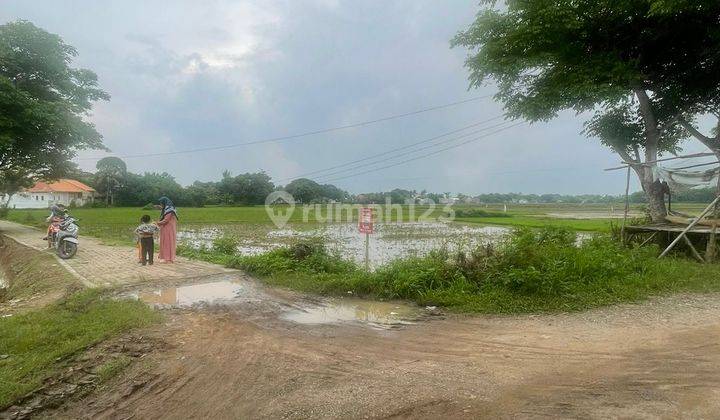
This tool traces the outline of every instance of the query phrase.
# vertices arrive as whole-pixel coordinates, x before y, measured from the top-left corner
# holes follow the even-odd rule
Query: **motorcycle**
[[[79,243],[78,238],[78,234],[79,228],[77,224],[78,220],[68,215],[61,219],[53,218],[48,237],[48,248],[55,248],[58,256],[62,259],[67,259],[71,258],[76,254]]]

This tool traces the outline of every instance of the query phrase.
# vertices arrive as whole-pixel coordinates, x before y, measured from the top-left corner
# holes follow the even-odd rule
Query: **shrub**
[[[320,239],[306,239],[286,247],[273,250],[267,253],[253,256],[242,256],[234,258],[229,264],[234,268],[239,268],[258,275],[269,275],[277,273],[293,272],[319,274],[324,273],[328,274],[351,273],[357,271],[357,267],[353,262],[345,260],[338,255],[330,253]]]
[[[5,218],[8,216],[10,209],[6,206],[4,205],[0,205],[0,218]]]
[[[234,255],[237,251],[239,240],[235,237],[227,235],[222,236],[213,240],[212,247],[213,251],[226,255]]]
[[[575,232],[554,228],[532,230],[524,228],[515,230],[504,242],[496,245],[481,245],[470,251],[451,254],[445,250],[434,251],[425,256],[400,259],[368,272],[332,253],[318,240],[304,241],[260,255],[228,257],[228,265],[266,278],[270,283],[318,293],[372,295],[377,297],[410,299],[425,305],[445,305],[472,311],[513,313],[543,310],[573,310],[638,299],[660,291],[697,287],[708,287],[707,272],[693,276],[682,273],[689,268],[699,272],[710,269],[690,262],[669,259],[657,261],[657,247],[628,248],[607,235],[595,236],[577,244]]]
[[[448,263],[448,254],[444,251],[434,251],[423,257],[412,257],[395,261],[375,271],[375,279],[382,288],[382,294],[391,298],[422,298],[432,291],[448,288],[457,282],[465,282],[465,278],[460,270]]]
[[[615,280],[644,272],[652,259],[653,249],[629,249],[605,236],[599,236],[586,240],[580,245],[575,245],[575,234],[566,230],[548,229],[533,231],[526,229],[520,229],[515,231],[496,253],[487,259],[484,271],[470,274],[472,280],[478,283],[484,283],[505,288],[512,292],[527,295],[561,296],[587,286],[599,287]]]

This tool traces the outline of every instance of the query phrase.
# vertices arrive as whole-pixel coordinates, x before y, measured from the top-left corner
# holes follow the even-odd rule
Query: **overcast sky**
[[[467,72],[462,65],[467,51],[449,48],[449,39],[471,22],[478,9],[477,0],[343,1],[339,0],[169,1],[48,1],[3,0],[0,21],[24,19],[60,36],[80,52],[76,65],[92,69],[113,99],[96,105],[91,118],[115,155],[151,154],[261,140],[371,120],[494,93],[492,86],[468,91]],[[358,176],[350,176],[437,150],[440,146],[324,178],[352,192],[388,190],[395,187],[469,193],[500,192],[549,193],[623,193],[625,174],[602,172],[603,168],[616,165],[619,159],[593,139],[582,136],[582,120],[569,113],[549,123],[520,126],[432,156]],[[125,159],[131,172],[169,171],[181,184],[218,179],[224,169],[234,174],[264,170],[280,185],[298,175],[346,163],[423,140],[502,114],[502,107],[489,98],[377,124],[288,140],[209,152]],[[92,158],[104,154],[87,151],[79,162],[84,169],[95,169]],[[687,151],[701,150],[699,145],[687,145]]]

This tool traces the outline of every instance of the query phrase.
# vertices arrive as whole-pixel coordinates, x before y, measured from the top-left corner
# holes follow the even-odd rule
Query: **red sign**
[[[371,234],[373,233],[373,208],[360,208],[360,215],[358,227],[360,233]]]

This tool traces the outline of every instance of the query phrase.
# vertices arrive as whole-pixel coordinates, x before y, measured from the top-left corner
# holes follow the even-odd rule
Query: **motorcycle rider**
[[[47,236],[42,239],[46,242],[52,233],[51,229],[53,224],[61,222],[65,217],[67,209],[63,204],[58,203],[51,206],[50,211],[51,209],[51,214],[46,218],[46,222],[49,223],[47,232]]]

